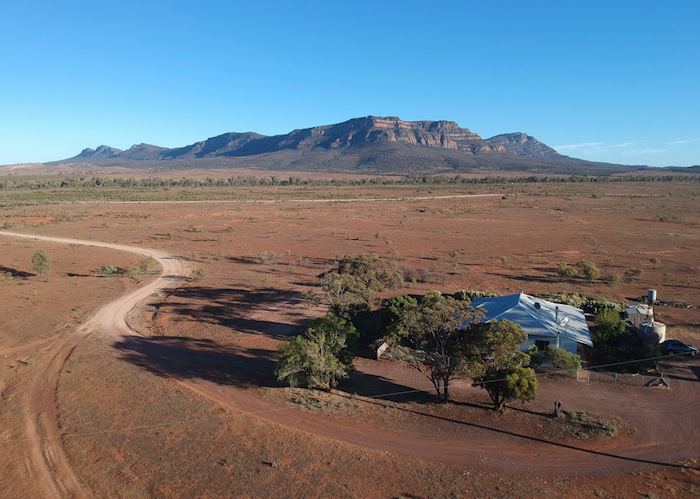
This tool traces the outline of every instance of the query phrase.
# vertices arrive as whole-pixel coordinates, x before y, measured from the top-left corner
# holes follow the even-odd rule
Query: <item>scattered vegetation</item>
[[[618,421],[613,419],[607,420],[593,416],[583,411],[569,411],[565,410],[561,412],[567,421],[580,425],[580,429],[576,432],[576,436],[580,438],[588,438],[600,436],[609,437],[614,437],[620,429],[620,425]]]
[[[206,270],[200,267],[196,267],[192,272],[190,276],[190,279],[194,281],[199,281],[205,278],[206,276]]]
[[[671,175],[640,175],[618,176],[577,175],[567,176],[496,176],[474,177],[438,175],[412,175],[399,178],[380,177],[353,179],[334,179],[304,178],[292,176],[287,178],[251,176],[235,176],[227,178],[172,178],[150,177],[146,178],[63,176],[33,178],[3,178],[0,182],[0,190],[95,190],[136,189],[153,192],[155,188],[180,188],[203,189],[234,187],[307,186],[437,185],[468,185],[574,183],[674,182],[700,182],[700,176],[696,175],[675,176]],[[665,215],[659,215],[655,218],[660,221],[676,221],[677,217]]]
[[[277,263],[277,256],[275,252],[269,250],[260,253],[256,256],[256,260],[258,264],[266,264],[271,265]]]

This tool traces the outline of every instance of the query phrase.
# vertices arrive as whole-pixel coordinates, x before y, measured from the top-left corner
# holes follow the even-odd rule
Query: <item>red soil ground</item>
[[[543,381],[538,400],[523,412],[515,408],[500,416],[482,408],[485,396],[465,383],[455,389],[455,403],[437,409],[419,399],[397,399],[379,403],[333,395],[291,403],[295,395],[272,380],[273,356],[279,342],[321,311],[304,298],[337,255],[372,251],[396,258],[429,282],[413,284],[407,292],[472,288],[499,291],[575,291],[621,299],[637,297],[652,285],[663,299],[698,305],[698,229],[694,186],[674,186],[669,198],[664,186],[624,186],[596,187],[595,197],[556,186],[504,198],[313,205],[117,205],[105,207],[72,206],[17,208],[4,214],[16,230],[156,247],[190,260],[189,267],[206,269],[205,279],[185,284],[132,313],[129,321],[144,335],[108,340],[102,334],[74,346],[56,373],[56,395],[55,418],[67,464],[60,476],[74,475],[75,483],[59,486],[59,491],[100,495],[328,495],[355,496],[418,495],[574,495],[697,494],[697,435],[692,428],[699,395],[697,362],[678,362],[668,366],[674,377],[670,391],[568,381]],[[343,389],[371,395],[427,386],[416,374],[389,363],[359,359],[358,372]],[[627,430],[614,439],[579,439],[544,415],[556,398],[570,408],[619,419]],[[593,259],[608,273],[641,266],[645,273],[635,282],[614,285],[561,282],[553,277],[553,269],[562,257],[572,263],[581,258]],[[659,307],[658,315],[669,324],[671,335],[698,342],[698,308]],[[26,474],[17,472],[9,490],[32,495]],[[36,221],[57,212],[66,215],[59,224],[36,225]],[[48,305],[41,315],[66,314],[58,303]],[[23,456],[20,438],[8,445]],[[657,217],[672,212],[677,218],[669,222]]]

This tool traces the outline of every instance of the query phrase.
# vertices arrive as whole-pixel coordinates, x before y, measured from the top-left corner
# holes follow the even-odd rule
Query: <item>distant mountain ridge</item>
[[[586,164],[605,169],[605,164],[587,162],[561,155],[552,148],[523,132],[507,133],[484,139],[469,129],[460,127],[456,122],[443,120],[429,121],[404,121],[397,117],[366,116],[334,124],[294,130],[285,134],[267,136],[253,132],[229,132],[179,148],[166,148],[148,144],[137,144],[126,150],[101,145],[95,149],[87,148],[75,157],[53,163],[121,164],[132,167],[138,162],[148,162],[150,166],[181,166],[185,161],[190,167],[203,166],[244,166],[262,168],[394,172],[430,172],[446,170],[463,171],[478,169],[505,170],[570,169]]]
[[[540,158],[559,155],[555,150],[524,133],[505,134],[485,139],[452,121],[404,121],[397,117],[382,117],[369,116],[361,118],[355,118],[342,123],[295,130],[283,135],[267,136],[253,132],[238,133],[229,132],[184,147],[169,149],[146,144],[138,144],[125,151],[107,146],[100,146],[96,149],[85,149],[78,155],[65,161],[84,159],[114,159],[153,160],[231,156],[238,157],[270,153],[288,149],[292,150],[337,149],[369,146],[382,143],[398,143],[463,151],[472,154],[482,154],[497,153]]]

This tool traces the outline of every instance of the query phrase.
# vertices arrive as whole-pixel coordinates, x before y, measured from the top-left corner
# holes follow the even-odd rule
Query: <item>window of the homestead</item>
[[[536,340],[535,342],[536,348],[537,346],[538,351],[545,351],[548,347],[550,342],[545,340]]]

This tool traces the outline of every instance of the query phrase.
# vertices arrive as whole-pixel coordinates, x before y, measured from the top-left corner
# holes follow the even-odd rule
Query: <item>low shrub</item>
[[[119,271],[118,267],[114,265],[110,264],[105,264],[107,265],[103,265],[100,269],[100,273],[104,275],[113,275],[118,273]]]
[[[576,276],[577,272],[576,268],[569,267],[566,262],[562,260],[559,263],[556,271],[559,276],[563,278],[572,278]]]
[[[626,271],[625,272],[625,280],[628,282],[632,282],[634,281],[643,275],[644,272],[642,268],[636,267],[635,268],[631,268]]]
[[[596,280],[600,276],[600,272],[598,268],[594,262],[587,260],[582,260],[577,263],[577,266],[582,276],[586,279],[590,281]]]

